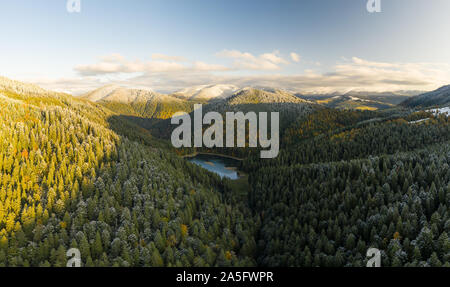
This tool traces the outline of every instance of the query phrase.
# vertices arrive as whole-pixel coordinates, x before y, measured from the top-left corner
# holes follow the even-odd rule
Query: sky
[[[67,92],[77,95],[110,83],[115,83],[130,87],[152,89],[158,92],[169,93],[191,86],[217,84],[231,84],[239,86],[266,86],[304,93],[346,92],[351,90],[368,91],[431,90],[450,83],[450,0],[381,0],[381,13],[369,13],[366,0],[109,0],[80,0],[80,12],[67,10],[67,0],[0,0],[0,76],[35,83],[49,89]]]

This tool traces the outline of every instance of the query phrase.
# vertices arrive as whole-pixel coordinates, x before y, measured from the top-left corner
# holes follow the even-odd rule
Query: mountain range
[[[450,104],[450,85],[446,85],[436,90],[413,97],[405,101],[400,105],[407,107],[422,107],[441,106]]]
[[[376,248],[383,251],[383,266],[450,266],[450,242],[448,235],[450,184],[450,118],[445,116],[449,108],[418,108],[402,105],[385,110],[371,111],[329,107],[281,90],[266,88],[243,88],[223,98],[211,97],[204,105],[204,110],[227,111],[280,111],[280,154],[274,159],[261,159],[257,149],[241,148],[173,148],[165,134],[170,134],[170,113],[175,110],[186,110],[199,101],[195,96],[181,97],[160,94],[147,90],[135,90],[110,85],[79,97],[44,90],[36,86],[0,77],[0,266],[66,266],[68,249],[80,249],[82,266],[166,266],[269,267],[292,266],[365,266],[367,248]],[[225,179],[182,158],[197,151],[239,157],[241,177],[235,181]],[[426,104],[434,106],[447,100],[445,88],[432,93]],[[363,104],[365,98],[347,95],[343,99]],[[420,95],[411,101],[425,99]]]
[[[113,84],[104,86],[80,96],[80,98],[105,105],[127,114],[156,118],[169,118],[172,112],[180,110],[191,111],[194,103],[201,103],[226,102],[231,105],[265,103],[308,103],[321,105],[327,107],[342,109],[379,110],[392,108],[398,105],[404,107],[423,107],[444,106],[450,104],[450,85],[444,86],[434,91],[422,93],[418,91],[408,91],[386,92],[381,93],[352,91],[344,94],[335,93],[329,94],[296,94],[278,89],[264,88],[254,88],[250,87],[240,88],[234,85],[219,84],[215,85],[203,85],[186,88],[171,94],[161,94],[148,89],[132,89]],[[36,85],[12,80],[4,77],[0,77],[0,89],[22,94],[30,94],[43,96],[54,95],[65,95],[62,93],[56,93],[45,90]]]
[[[274,103],[310,103],[332,108],[364,110],[381,110],[393,108],[398,105],[405,106],[415,106],[421,103],[428,105],[439,105],[448,103],[447,96],[450,89],[446,86],[432,92],[422,93],[418,91],[378,92],[365,92],[353,91],[342,94],[338,93],[326,94],[305,94],[293,93],[279,89],[246,87],[240,88],[234,85],[216,84],[218,85],[205,85],[189,87],[170,94],[163,94],[148,90],[127,88],[116,85],[108,85],[82,95],[81,98],[111,106],[115,104],[117,109],[119,104],[138,107],[138,111],[128,111],[128,113],[150,117],[154,117],[155,111],[148,113],[141,106],[158,106],[160,111],[168,107],[182,108],[186,111],[190,111],[194,103],[210,104],[215,103],[227,103],[233,105],[239,104]],[[163,118],[167,118],[168,114],[164,113]]]

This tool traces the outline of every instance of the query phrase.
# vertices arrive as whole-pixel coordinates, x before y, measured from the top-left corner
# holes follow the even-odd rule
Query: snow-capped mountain
[[[217,99],[225,99],[231,96],[239,90],[239,87],[232,85],[218,84],[216,85],[205,85],[190,87],[184,89],[173,94],[174,96],[190,100],[208,100],[206,101]]]
[[[233,105],[238,104],[249,104],[272,103],[307,103],[308,101],[300,98],[288,92],[282,90],[274,89],[266,89],[264,90],[247,87],[241,90],[240,90],[229,97],[228,102]]]
[[[88,93],[82,97],[91,101],[96,102],[101,102],[99,101],[108,102],[117,102],[127,104],[132,103],[145,102],[150,100],[156,96],[160,96],[158,94],[150,90],[129,89],[116,85],[108,85]]]

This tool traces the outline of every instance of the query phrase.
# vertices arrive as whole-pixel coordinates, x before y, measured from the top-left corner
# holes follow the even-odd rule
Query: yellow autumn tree
[[[15,215],[13,213],[9,213],[7,217],[6,224],[6,230],[8,233],[12,231],[13,231],[13,230],[15,226]]]
[[[181,234],[184,239],[188,234],[188,226],[184,224],[181,224]]]
[[[6,236],[2,236],[2,238],[0,240],[0,248],[4,249],[8,247],[8,240]]]

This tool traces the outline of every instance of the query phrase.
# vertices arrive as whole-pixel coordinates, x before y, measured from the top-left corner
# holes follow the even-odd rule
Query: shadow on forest
[[[163,139],[159,135],[158,130],[153,127],[154,125],[162,120],[158,119],[154,119],[138,117],[134,116],[122,115],[115,115],[108,118],[107,120],[111,129],[118,134],[126,137],[132,140],[154,147],[162,148],[166,148],[170,147],[169,142]]]
[[[136,116],[124,115],[115,115],[108,118],[109,125],[112,130],[119,134],[127,137],[132,140],[140,142],[150,146],[162,148],[172,148],[170,141],[172,132],[177,126],[171,124],[171,118],[165,119],[145,118]],[[304,103],[267,103],[230,105],[224,102],[215,102],[203,106],[203,115],[208,112],[218,112],[222,114],[225,120],[225,112],[242,112],[245,114],[249,112],[256,112],[254,113],[266,112],[269,114],[268,119],[268,124],[270,128],[270,112],[279,112],[280,122],[280,131],[283,132],[287,127],[298,119],[308,109]],[[230,154],[230,152],[221,148],[216,151],[223,154]],[[233,155],[241,157],[248,154],[242,152],[235,154],[235,150]],[[194,120],[193,112],[189,113],[192,120]],[[279,136],[282,138],[283,134]]]

